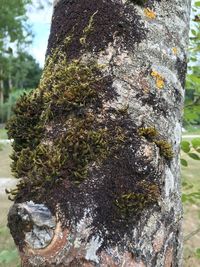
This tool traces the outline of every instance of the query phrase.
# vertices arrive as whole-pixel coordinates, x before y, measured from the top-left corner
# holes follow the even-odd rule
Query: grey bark
[[[24,240],[20,252],[23,266],[88,266],[159,267],[182,266],[182,208],[181,204],[179,156],[181,136],[181,126],[184,95],[184,83],[186,67],[186,55],[188,40],[190,5],[190,0],[176,0],[146,1],[144,5],[136,4],[136,1],[115,0],[99,1],[66,1],[55,1],[52,26],[47,55],[51,55],[51,51],[60,45],[67,35],[74,34],[76,42],[64,52],[69,59],[80,58],[85,62],[92,59],[105,66],[102,71],[103,75],[112,77],[112,89],[118,96],[104,103],[104,109],[122,110],[125,106],[129,117],[129,124],[134,125],[134,129],[141,129],[155,128],[158,133],[160,139],[172,144],[173,158],[165,158],[162,154],[162,148],[146,136],[137,136],[138,144],[131,141],[129,145],[134,155],[127,158],[128,166],[133,168],[133,172],[149,184],[157,184],[159,188],[159,197],[155,191],[155,200],[138,212],[134,209],[129,215],[131,219],[124,217],[114,224],[112,231],[105,217],[98,225],[96,213],[109,214],[110,206],[104,202],[104,208],[107,212],[101,210],[101,204],[96,200],[99,193],[99,200],[104,192],[101,188],[105,188],[105,200],[107,196],[107,189],[112,190],[105,177],[110,172],[104,172],[104,166],[92,172],[81,187],[85,195],[77,194],[76,199],[84,197],[84,201],[79,203],[72,199],[68,199],[68,209],[81,209],[76,218],[76,211],[68,214],[72,218],[67,218],[62,209],[62,203],[57,202],[57,214],[52,214],[46,203],[34,203],[31,198],[26,202],[14,204],[9,213],[9,225],[15,241],[19,245],[19,238]],[[87,46],[76,45],[84,31],[86,25],[80,26],[85,16],[87,23],[93,14],[93,30],[86,38]],[[70,23],[68,17],[72,20],[71,25],[75,24],[74,32],[67,28]],[[22,225],[20,233],[16,230],[17,225],[12,225],[13,221]],[[102,29],[104,21],[109,33],[96,30]],[[116,173],[121,171],[119,160],[119,165],[115,165]],[[69,226],[62,224],[61,216],[66,222],[70,221]],[[130,185],[121,185],[123,179],[117,185],[126,188]],[[106,12],[112,12],[113,22]],[[134,180],[132,187],[137,187],[137,180]],[[90,189],[98,193],[93,197]],[[146,178],[151,176],[151,170],[154,179]],[[32,225],[25,230],[25,225]],[[118,18],[121,25],[116,23]],[[114,23],[112,27],[107,23]],[[129,180],[124,179],[124,184]]]

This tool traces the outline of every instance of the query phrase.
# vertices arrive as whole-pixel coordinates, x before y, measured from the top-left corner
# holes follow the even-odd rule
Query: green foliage
[[[200,248],[197,248],[195,254],[196,257],[200,259]],[[199,1],[199,3],[200,3],[200,2]]]
[[[181,144],[181,148],[183,152],[188,153],[190,150],[190,142],[186,141],[182,141]]]
[[[193,148],[199,153],[200,153],[200,138],[194,138],[191,142]]]
[[[18,52],[17,56],[14,57],[10,55],[7,59],[9,62],[9,71],[6,72],[4,76],[4,87],[5,89],[9,88],[8,86],[10,82],[13,88],[22,88],[20,89],[27,88],[25,89],[35,88],[38,86],[42,71],[39,65],[36,61],[31,55],[26,52],[20,52],[22,51]]]
[[[180,160],[182,166],[187,167],[188,165],[188,164],[187,160],[186,160],[182,158]]]
[[[197,202],[197,200],[200,200],[200,193],[198,190],[197,192],[187,193],[189,194],[183,193],[182,196],[182,202],[188,202],[193,204]]]
[[[11,43],[15,42],[20,43],[25,42],[25,39],[30,33],[27,26],[26,7],[27,4],[31,3],[31,0],[11,0],[13,1],[0,0],[0,15],[1,13],[0,20],[0,54],[3,48],[5,52],[7,42],[11,42]]]
[[[195,160],[200,160],[200,156],[197,154],[200,153],[200,138],[194,138],[191,142],[187,141],[185,141],[185,140],[181,142],[181,150],[185,153],[191,158]],[[181,157],[181,162],[182,166],[187,167],[188,165],[186,160],[182,158]]]
[[[192,8],[192,14],[193,16],[191,26],[190,34],[189,53],[189,60],[188,73],[186,79],[186,96],[185,100],[184,121],[184,125],[193,124],[193,125],[198,124],[200,124],[200,67],[198,63],[199,58],[200,54],[200,19],[199,12],[200,8],[199,1],[195,1],[194,4]]]

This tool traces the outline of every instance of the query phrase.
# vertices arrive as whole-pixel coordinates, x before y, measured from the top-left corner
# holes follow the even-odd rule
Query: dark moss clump
[[[147,1],[148,0],[129,0],[130,2],[135,4],[143,6]]]
[[[156,137],[158,136],[158,131],[154,128],[156,127],[149,127],[147,128],[139,128],[138,132],[139,134],[140,135],[146,137],[148,139],[152,140]]]
[[[169,160],[173,158],[174,154],[173,155],[172,145],[170,144],[165,140],[158,140],[154,142],[156,143],[155,144],[158,146],[160,150],[160,154],[167,159],[169,159]]]
[[[140,18],[136,13],[133,4],[122,4],[118,2],[98,0],[99,1],[83,0],[76,1],[72,0],[62,0],[56,5],[54,13],[47,54],[51,54],[51,50],[55,48],[55,45],[62,44],[63,40],[68,36],[73,36],[72,40],[66,52],[69,59],[78,58],[83,51],[94,52],[102,51],[111,42],[113,42],[115,36],[121,37],[123,40],[123,45],[130,49],[132,51],[135,43],[141,42],[145,36],[145,30]],[[101,42],[99,39],[100,36]]]
[[[66,178],[77,184],[83,181],[87,177],[89,165],[93,162],[100,163],[103,159],[123,142],[123,136],[122,131],[117,124],[111,127],[106,123],[107,119],[102,113],[103,103],[114,97],[115,93],[112,91],[111,82],[109,77],[102,77],[102,66],[98,65],[94,62],[83,63],[79,60],[74,60],[68,63],[64,55],[56,50],[53,56],[48,59],[39,88],[34,92],[28,95],[24,95],[19,101],[15,109],[15,115],[7,125],[9,137],[14,139],[14,152],[12,156],[13,161],[12,166],[12,171],[17,178],[22,178],[22,182],[18,185],[18,189],[28,188],[33,194],[42,187],[48,187],[47,184],[54,184]],[[17,195],[16,190],[11,193]]]
[[[116,199],[115,204],[119,209],[120,215],[121,216],[125,218],[128,218],[134,212],[138,213],[139,212],[140,212],[149,206],[157,203],[160,193],[158,184],[154,183],[149,184],[145,182],[141,183],[141,182],[136,185],[137,189],[137,192],[124,192],[120,197]]]
[[[149,140],[149,141],[153,142],[159,147],[161,156],[163,156],[165,159],[170,160],[172,159],[174,155],[173,153],[172,146],[167,140],[163,140],[161,136],[159,134],[157,130],[153,127],[149,127],[145,128],[139,128],[138,132],[139,134],[139,135],[143,136]]]
[[[36,91],[29,94],[30,95],[24,94],[17,103],[14,109],[15,116],[11,118],[7,125],[8,133],[8,137],[14,139],[14,150],[19,151],[23,148],[27,147],[34,148],[38,144],[43,132],[43,127],[38,124],[42,112],[43,100],[42,95]]]

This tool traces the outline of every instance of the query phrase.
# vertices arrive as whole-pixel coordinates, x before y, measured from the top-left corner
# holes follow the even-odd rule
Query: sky
[[[48,5],[44,5],[44,9],[40,9],[40,10],[31,8],[28,12],[28,21],[31,25],[32,27],[32,31],[34,35],[33,42],[31,46],[29,47],[29,51],[32,55],[37,61],[40,65],[43,68],[47,44],[50,31],[51,22],[52,10],[52,6]]]

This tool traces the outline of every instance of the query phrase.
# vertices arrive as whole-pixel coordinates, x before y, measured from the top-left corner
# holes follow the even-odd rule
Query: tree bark
[[[13,171],[20,181],[16,190],[10,192],[15,202],[9,213],[8,224],[15,242],[19,249],[23,266],[96,266],[159,267],[182,266],[182,235],[181,231],[182,213],[180,185],[180,171],[179,158],[182,114],[184,97],[184,84],[186,69],[186,52],[188,40],[190,0],[125,1],[119,0],[77,1],[61,0],[55,1],[46,64],[39,88],[33,93],[22,98],[15,108],[15,116],[8,125],[9,137],[14,138]]]

